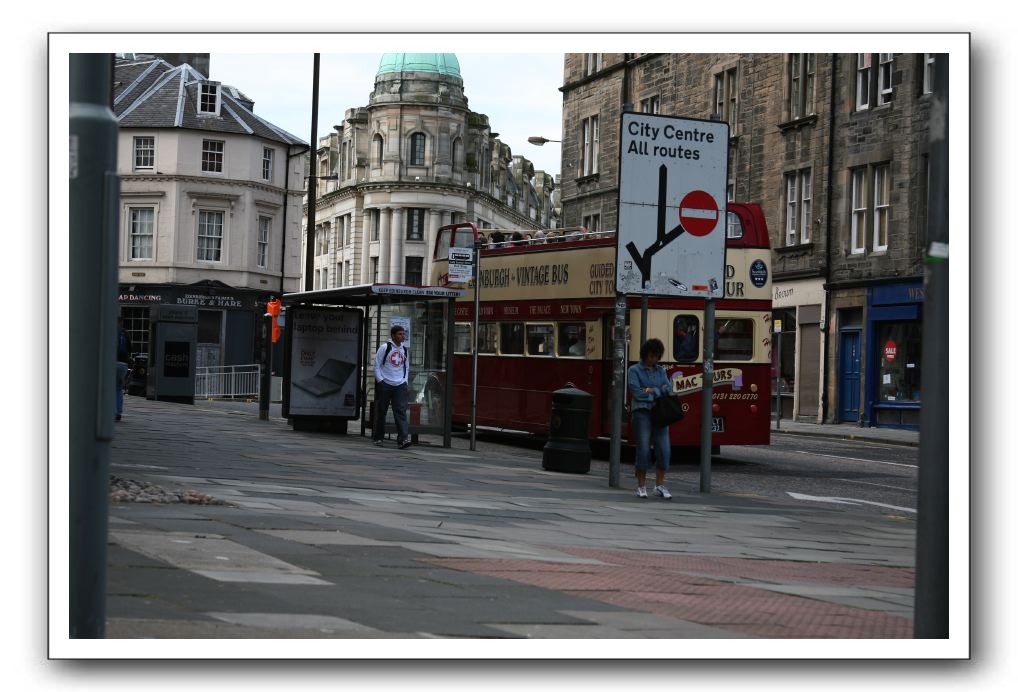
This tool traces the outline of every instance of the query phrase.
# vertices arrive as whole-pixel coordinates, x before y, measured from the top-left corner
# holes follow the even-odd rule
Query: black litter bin
[[[588,393],[573,387],[568,387],[552,392],[552,409],[549,427],[549,439],[543,450],[542,467],[547,470],[574,473],[587,473],[590,469],[591,451],[589,441],[589,428],[592,409],[592,396]]]

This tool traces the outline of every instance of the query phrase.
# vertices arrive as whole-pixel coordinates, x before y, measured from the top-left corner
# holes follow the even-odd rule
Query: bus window
[[[677,362],[695,362],[699,355],[699,318],[694,315],[678,315],[673,322],[673,359]]]
[[[550,324],[531,325],[527,324],[527,351],[528,355],[537,356],[551,356],[554,352],[554,326]]]
[[[581,322],[579,323],[569,323],[563,322],[558,325],[559,330],[558,351],[558,356],[584,356],[586,345],[586,324]]]
[[[478,354],[492,354],[496,353],[497,339],[497,325],[493,323],[479,324],[478,339]]]
[[[753,356],[753,319],[723,319],[718,321],[715,337],[716,341],[715,360],[751,360]]]
[[[472,324],[468,323],[457,323],[455,326],[455,330],[454,353],[472,353]]]
[[[523,324],[514,322],[500,323],[500,351],[502,354],[515,355],[522,355],[524,352],[524,337]]]

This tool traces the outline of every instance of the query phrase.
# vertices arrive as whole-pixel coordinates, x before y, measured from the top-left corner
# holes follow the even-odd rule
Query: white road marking
[[[799,450],[795,450],[797,453],[836,459],[846,460],[888,465],[899,466],[915,469],[917,470],[917,465],[909,464],[905,464],[873,460],[825,454],[811,452]]]
[[[786,491],[788,495],[796,499],[810,501],[824,502],[842,504],[867,504],[916,514],[917,510],[888,504],[853,498],[825,497],[813,496]]]

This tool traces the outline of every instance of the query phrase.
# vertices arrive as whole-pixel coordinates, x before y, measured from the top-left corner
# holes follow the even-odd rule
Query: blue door
[[[860,390],[860,367],[861,363],[860,340],[861,331],[842,331],[840,335],[840,358],[838,394],[838,420],[842,422],[857,422],[859,418]]]

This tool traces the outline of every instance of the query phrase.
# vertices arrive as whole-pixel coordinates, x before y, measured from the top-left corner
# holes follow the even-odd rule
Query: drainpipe
[[[820,424],[826,423],[829,409],[827,378],[828,374],[828,358],[831,348],[830,316],[831,291],[829,287],[831,280],[832,207],[833,201],[833,168],[837,72],[838,60],[835,52],[832,59],[831,92],[830,96],[827,177],[827,186],[825,260],[824,352],[821,364],[821,371],[822,393],[821,397],[822,407]]]

